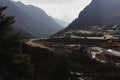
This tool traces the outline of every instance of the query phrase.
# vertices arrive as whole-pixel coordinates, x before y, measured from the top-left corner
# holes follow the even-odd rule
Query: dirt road
[[[40,39],[31,39],[27,41],[26,44],[32,46],[32,47],[36,47],[45,48],[50,50],[53,51],[53,49],[41,44],[42,43],[36,43],[33,41],[38,40]]]

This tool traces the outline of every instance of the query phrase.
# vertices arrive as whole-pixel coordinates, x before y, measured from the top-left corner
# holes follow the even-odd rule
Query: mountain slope
[[[120,23],[120,7],[119,3],[120,5],[120,0],[92,0],[91,4],[86,7],[79,15],[79,16],[76,20],[71,23],[67,29],[69,28],[70,29],[76,29],[86,27],[92,25],[99,25],[97,26],[106,25],[112,25],[116,24],[119,25]]]
[[[18,27],[16,28],[24,31],[32,35],[37,38],[40,37],[46,37],[51,35],[64,28],[62,27],[57,23],[56,22],[53,18],[49,16],[41,9],[32,5],[26,5],[20,2],[15,2],[8,0],[0,0],[0,4],[7,6],[8,6],[8,8],[5,13],[10,15],[15,16],[16,24],[14,24]]]
[[[55,21],[60,25],[64,27],[67,27],[69,23],[69,22],[59,19],[56,18]]]

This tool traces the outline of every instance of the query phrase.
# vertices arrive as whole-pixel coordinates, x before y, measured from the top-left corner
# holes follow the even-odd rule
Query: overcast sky
[[[56,18],[64,20],[70,22],[74,20],[76,18],[77,18],[81,10],[82,11],[85,7],[86,6],[92,1],[90,0],[13,0],[16,1],[20,1],[25,3],[26,4],[31,4],[41,8],[42,9],[49,15],[53,17],[54,18]]]

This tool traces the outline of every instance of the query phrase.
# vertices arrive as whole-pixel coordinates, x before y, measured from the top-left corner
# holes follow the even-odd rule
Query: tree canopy
[[[13,16],[5,16],[5,14],[3,14],[3,11],[8,7],[4,6],[5,7],[0,6],[0,79],[5,80],[30,80],[32,75],[32,67],[30,59],[30,56],[28,54],[24,53],[24,51],[22,49],[24,43],[21,40],[20,34],[19,33],[15,33],[13,30],[13,24],[15,21]]]

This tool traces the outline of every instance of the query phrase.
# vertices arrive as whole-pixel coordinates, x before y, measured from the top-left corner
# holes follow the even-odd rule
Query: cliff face
[[[69,28],[72,29],[82,28],[86,26],[95,25],[101,26],[102,25],[111,25],[118,24],[119,26],[120,22],[120,4],[119,6],[120,0],[92,0],[91,4],[89,5],[80,13],[78,18],[69,25],[67,29]]]

